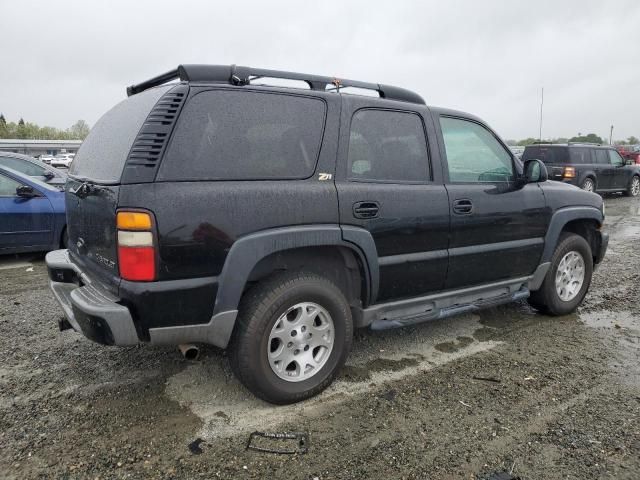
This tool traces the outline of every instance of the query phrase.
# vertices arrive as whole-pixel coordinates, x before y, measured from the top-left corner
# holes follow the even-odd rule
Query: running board
[[[369,326],[374,330],[382,330],[406,326],[465,313],[474,312],[484,308],[512,302],[529,297],[530,292],[529,285],[532,277],[524,277],[495,283],[435,294],[423,297],[374,305],[362,311],[362,326]]]

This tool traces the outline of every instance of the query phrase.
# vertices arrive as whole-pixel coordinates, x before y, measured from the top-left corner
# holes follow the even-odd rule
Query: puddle
[[[480,319],[480,323],[485,327],[489,327],[495,329],[499,329],[513,326],[517,322],[521,322],[528,319],[535,319],[539,315],[530,308],[526,302],[522,301],[517,303],[500,306],[478,312]]]

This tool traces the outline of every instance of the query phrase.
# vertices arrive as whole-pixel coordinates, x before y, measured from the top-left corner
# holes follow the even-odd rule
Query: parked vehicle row
[[[71,165],[76,154],[59,154],[52,158],[50,162],[51,166],[61,168],[59,167],[65,168],[69,168]]]
[[[66,189],[69,248],[46,254],[52,290],[67,318],[61,328],[72,328],[92,340],[106,345],[208,343],[227,349],[234,373],[255,395],[274,403],[292,403],[316,394],[329,385],[347,358],[355,328],[389,329],[526,298],[538,310],[554,315],[572,313],[586,295],[593,269],[605,255],[609,236],[600,229],[604,219],[603,198],[561,182],[548,182],[544,157],[518,160],[495,132],[482,120],[464,112],[428,107],[418,94],[398,87],[312,75],[232,66],[184,65],[175,70],[126,89],[129,97],[102,116],[82,145],[72,165]],[[305,81],[309,90],[256,85],[254,80],[267,77]],[[352,86],[377,92],[380,98],[342,93],[339,89]]]
[[[54,156],[46,154],[38,156],[38,160],[49,165],[60,168],[69,168],[75,156],[75,153],[62,153]]]
[[[584,190],[592,192],[622,192],[629,196],[638,196],[640,192],[640,165],[628,165],[626,161],[614,147],[597,145],[569,143],[567,144],[539,144],[527,146],[522,156],[522,160],[538,159],[544,162],[547,167],[551,179],[578,186]]]

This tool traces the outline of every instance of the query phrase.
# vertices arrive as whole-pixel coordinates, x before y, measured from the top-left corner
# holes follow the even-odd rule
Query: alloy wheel
[[[556,271],[555,282],[556,291],[560,299],[566,302],[573,300],[577,296],[581,289],[585,278],[585,263],[581,254],[575,251],[571,251],[564,255],[559,264]]]
[[[331,316],[325,308],[313,302],[302,302],[291,307],[277,319],[270,333],[266,352],[271,369],[279,378],[291,382],[298,382],[306,380],[317,374],[327,362],[333,349],[335,337],[334,323]]]

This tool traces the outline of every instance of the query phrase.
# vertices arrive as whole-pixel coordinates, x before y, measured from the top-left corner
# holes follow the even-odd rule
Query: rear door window
[[[196,94],[183,108],[171,143],[160,168],[158,179],[179,181],[198,180],[249,180],[272,179],[302,179],[310,177],[314,173],[321,144],[326,116],[326,105],[320,98],[251,91],[233,91],[213,90]]]
[[[416,113],[369,109],[362,109],[354,114],[351,124],[349,147],[349,176],[350,180],[375,181],[397,183],[426,182],[430,177],[426,138],[421,118]]]

